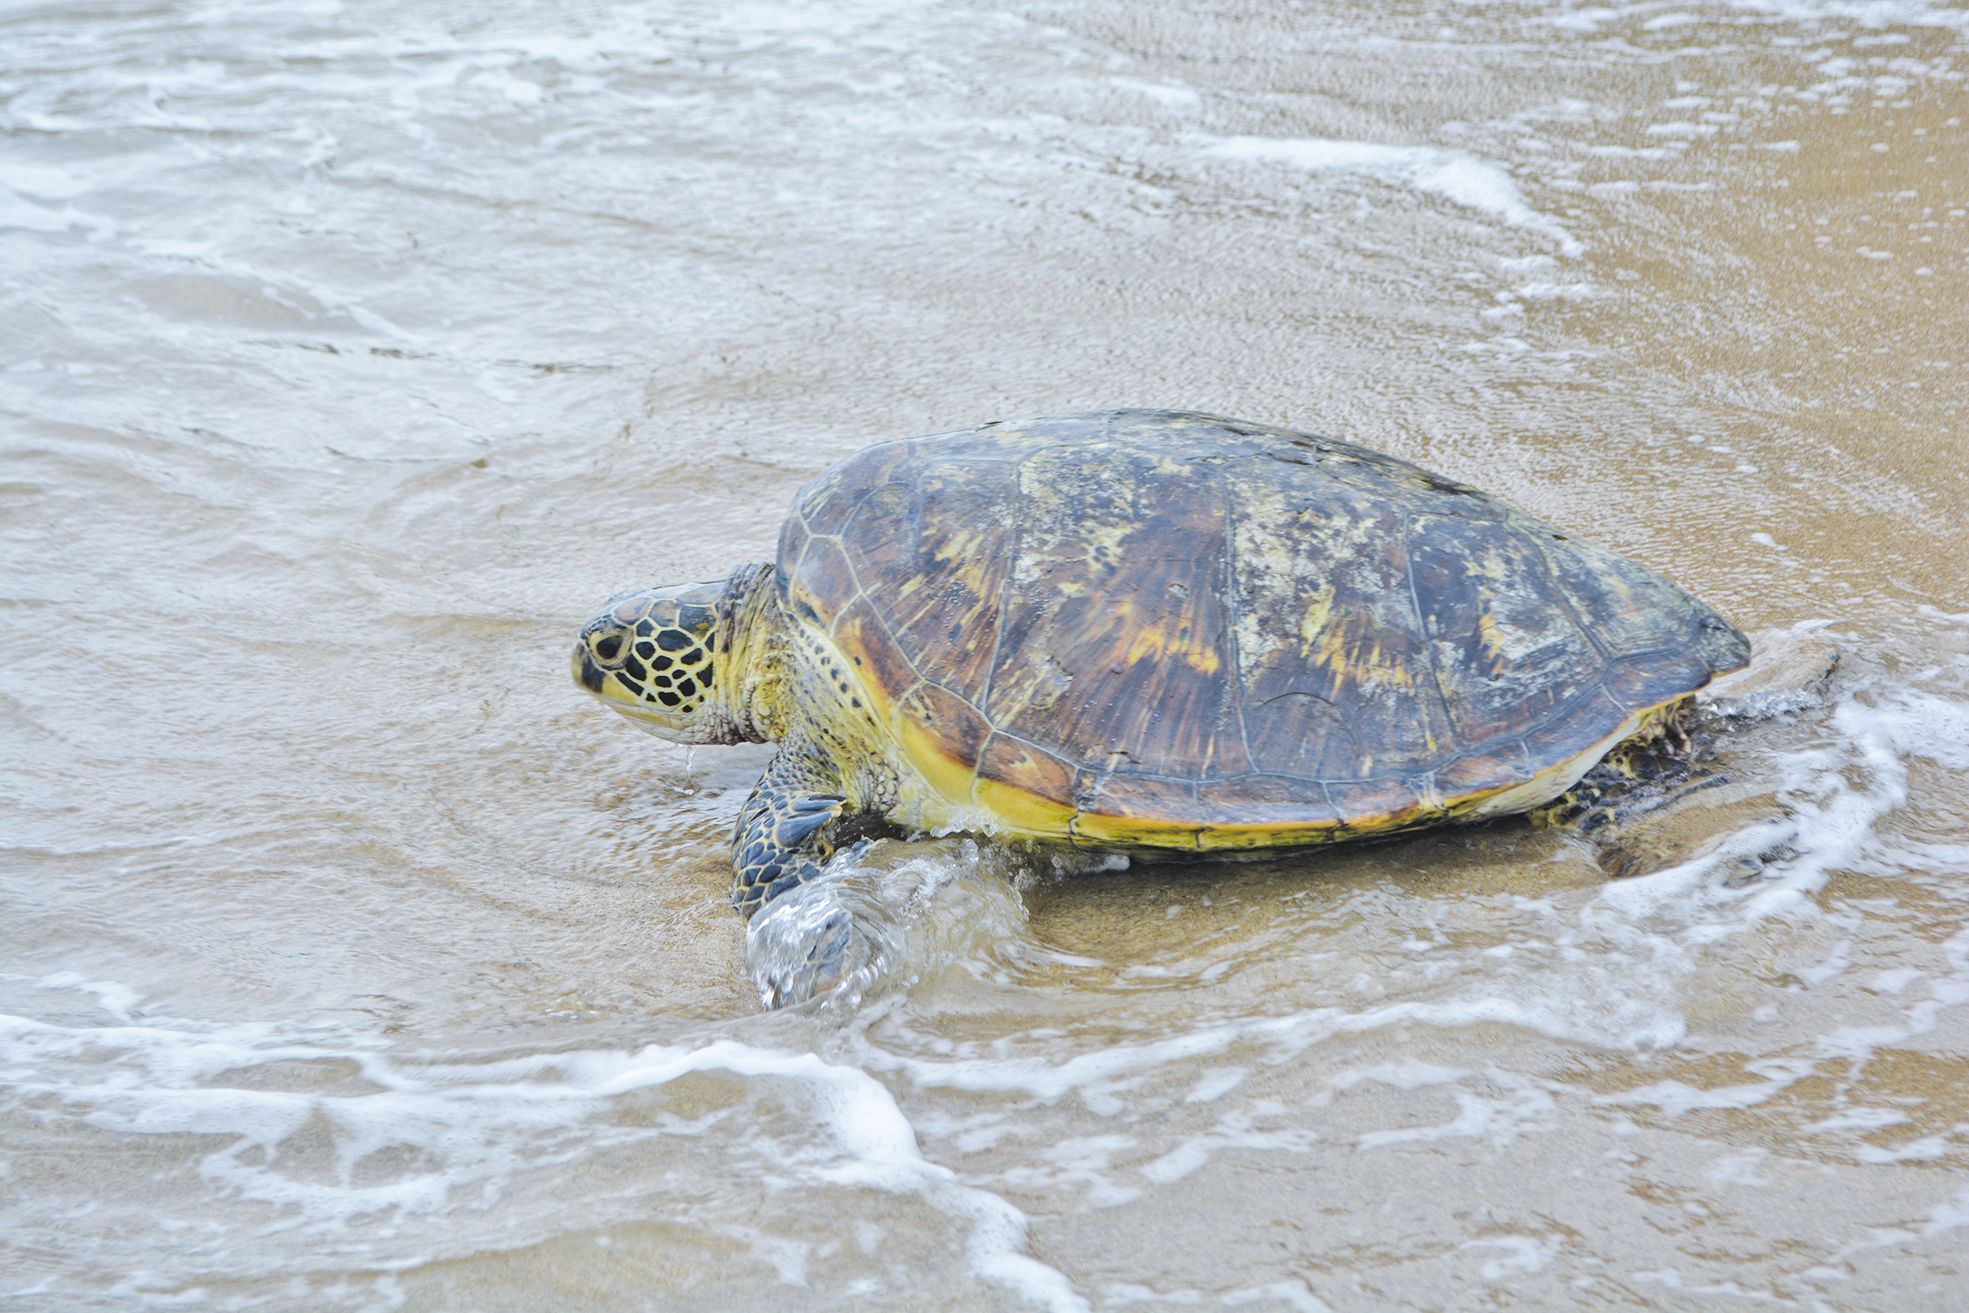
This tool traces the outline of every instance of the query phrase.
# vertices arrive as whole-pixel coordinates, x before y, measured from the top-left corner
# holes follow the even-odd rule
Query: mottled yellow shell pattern
[[[777,578],[784,619],[837,669],[902,774],[903,809],[920,817],[986,818],[997,832],[1102,845],[1193,850],[1309,844],[1539,806],[1668,706],[1748,660],[1748,641],[1718,614],[1646,569],[1553,529],[1474,489],[1349,443],[1187,412],[1123,411],[1014,422],[872,446],[804,489],[780,539]]]

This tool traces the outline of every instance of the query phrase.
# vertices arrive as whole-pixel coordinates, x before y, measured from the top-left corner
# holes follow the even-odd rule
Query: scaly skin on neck
[[[784,739],[791,717],[786,647],[776,592],[773,563],[743,566],[731,576],[719,608],[717,648],[721,655],[715,690],[718,713],[717,738],[706,737],[707,742],[776,742]]]
[[[822,775],[840,775],[840,790],[854,806],[885,810],[895,792],[891,762],[892,750],[878,723],[874,701],[826,634],[790,618],[780,607],[774,565],[746,566],[733,574],[720,607],[715,705],[707,708],[699,742],[777,742],[787,754],[805,755]]]

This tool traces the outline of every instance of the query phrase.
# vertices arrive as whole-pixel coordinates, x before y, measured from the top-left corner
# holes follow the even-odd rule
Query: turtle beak
[[[613,606],[584,626],[572,652],[572,673],[576,683],[617,710],[633,714],[643,709],[643,698],[618,673],[623,657],[634,637],[631,628],[641,612],[623,616],[622,611],[629,609],[626,601],[620,608]]]
[[[576,644],[573,652],[572,671],[575,681],[590,693],[607,697],[604,691],[607,672],[603,671],[596,663],[588,649],[588,644],[584,641]]]

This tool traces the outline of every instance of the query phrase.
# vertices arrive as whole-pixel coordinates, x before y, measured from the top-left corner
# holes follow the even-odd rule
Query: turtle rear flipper
[[[1758,664],[1716,685],[1719,696],[1684,700],[1657,731],[1624,744],[1586,774],[1573,789],[1530,817],[1534,824],[1571,830],[1593,845],[1598,866],[1612,879],[1653,874],[1701,858],[1714,858],[1726,885],[1750,881],[1769,865],[1794,855],[1798,828],[1786,806],[1721,755],[1727,743],[1739,758],[1742,730],[1789,723],[1829,702],[1843,655],[1838,647],[1807,630],[1760,641]]]
[[[1601,870],[1615,878],[1643,874],[1675,865],[1686,847],[1661,833],[1660,815],[1687,798],[1729,783],[1711,752],[1712,741],[1696,716],[1692,697],[1663,708],[1653,722],[1586,772],[1570,789],[1528,816],[1536,827],[1569,830],[1594,845]]]
[[[1599,767],[1563,798],[1530,816],[1533,824],[1570,831],[1592,846],[1596,864],[1608,878],[1623,879],[1653,874],[1714,854],[1727,869],[1726,883],[1751,879],[1769,863],[1786,857],[1797,828],[1788,821],[1774,834],[1762,833],[1755,823],[1770,801],[1754,782],[1732,776],[1714,759],[1677,762],[1653,775],[1629,776]],[[1756,842],[1745,848],[1743,839],[1753,834]]]

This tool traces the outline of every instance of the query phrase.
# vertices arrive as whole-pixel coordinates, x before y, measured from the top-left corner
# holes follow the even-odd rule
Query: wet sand
[[[849,5],[639,6],[522,21],[496,6],[14,10],[0,14],[0,531],[6,539],[0,781],[0,1308],[1176,1308],[1960,1308],[1969,1206],[1969,561],[1968,20],[1925,3],[1574,7],[1487,4],[1155,14],[1132,5],[918,8]],[[1017,416],[1126,405],[1192,407],[1332,433],[1468,481],[1671,576],[1752,633],[1765,687],[1794,688],[1831,647],[1844,655],[1827,695],[1726,735],[1729,780],[1664,821],[1690,862],[1611,884],[1576,837],[1509,823],[1270,863],[1067,873],[958,839],[878,846],[853,879],[906,910],[899,961],[857,1001],[759,1014],[726,890],[729,825],[767,750],[665,748],[597,709],[565,679],[571,633],[609,593],[764,560],[797,487],[867,441]],[[1748,880],[1734,856],[1781,851]]]

